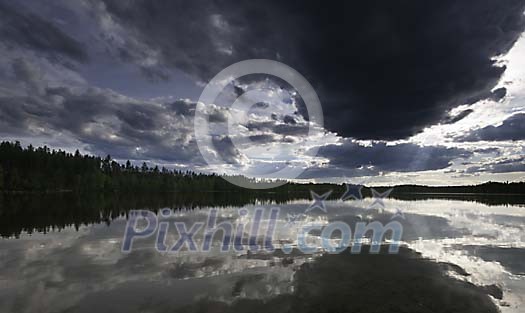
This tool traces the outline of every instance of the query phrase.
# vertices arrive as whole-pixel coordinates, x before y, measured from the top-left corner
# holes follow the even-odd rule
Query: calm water
[[[29,197],[2,199],[0,232],[4,238],[0,240],[0,312],[196,312],[339,311],[351,309],[373,312],[388,312],[395,302],[406,303],[407,312],[420,307],[422,312],[464,305],[479,311],[486,299],[477,295],[468,299],[461,296],[463,291],[478,286],[497,285],[503,290],[503,300],[490,298],[503,312],[520,312],[525,304],[525,206],[518,204],[492,204],[506,201],[492,201],[490,205],[474,201],[435,199],[404,200],[388,199],[384,201],[384,209],[370,209],[373,199],[358,201],[330,201],[326,202],[327,214],[316,208],[294,223],[288,223],[290,217],[304,213],[311,201],[297,200],[276,204],[268,200],[230,199],[226,196],[214,195],[217,205],[199,204],[190,198],[174,203],[172,199],[155,198],[141,199],[76,199],[66,196],[41,198]],[[132,253],[121,253],[122,240],[127,221],[126,212],[131,209],[150,209],[155,211],[167,207],[179,208],[166,221],[205,222],[210,208],[218,208],[220,222],[246,223],[246,229],[250,228],[250,215],[258,208],[280,207],[280,211],[273,242],[278,249],[282,243],[295,243],[299,229],[307,223],[329,224],[334,221],[342,221],[353,227],[357,221],[379,221],[385,224],[391,221],[396,212],[403,212],[404,217],[394,217],[403,225],[403,243],[422,256],[402,248],[400,255],[342,255],[303,254],[296,250],[289,254],[237,251],[219,252],[221,237],[214,238],[211,252],[195,252],[161,253],[154,249],[154,237],[136,240]],[[178,235],[173,227],[168,231],[167,242],[175,242]],[[318,234],[312,233],[307,240],[313,245],[320,245]],[[238,216],[241,208],[247,209],[248,216]],[[200,232],[194,236],[200,244],[204,235]],[[447,278],[437,269],[446,269]],[[448,288],[457,292],[443,292]]]

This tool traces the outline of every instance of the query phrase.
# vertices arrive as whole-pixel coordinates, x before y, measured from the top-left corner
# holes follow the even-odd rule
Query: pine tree
[[[0,166],[0,191],[4,189],[3,186],[4,188],[4,181],[3,168],[4,167]]]

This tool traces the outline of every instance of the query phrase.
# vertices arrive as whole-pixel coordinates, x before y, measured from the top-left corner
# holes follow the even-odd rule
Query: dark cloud
[[[460,137],[456,138],[456,141],[463,142],[488,141],[522,140],[525,140],[525,113],[519,113],[513,115],[508,118],[499,126],[488,126],[480,129],[474,130]]]
[[[297,122],[293,116],[287,115],[284,117],[284,121],[286,124],[290,124],[294,125],[298,123]]]
[[[277,140],[274,135],[270,134],[257,134],[259,135],[255,135],[249,136],[249,138],[252,142],[261,143],[270,143],[276,141],[278,141]]]
[[[311,81],[320,95],[325,114],[326,127],[342,136],[363,139],[396,139],[409,137],[427,126],[441,122],[451,108],[483,99],[498,99],[504,96],[504,89],[489,92],[496,84],[505,68],[497,65],[493,57],[507,52],[524,29],[524,0],[495,1],[491,0],[444,1],[426,2],[415,0],[398,2],[377,0],[373,1],[325,3],[314,1],[267,1],[261,2],[215,1],[105,1],[107,12],[111,16],[134,36],[132,41],[144,43],[158,52],[158,67],[166,66],[180,69],[205,81],[233,62],[251,58],[265,58],[279,60],[297,69]]]
[[[195,112],[195,103],[194,103],[190,101],[179,100],[166,104],[168,107],[176,113],[182,116],[188,116],[192,118],[193,119]]]
[[[499,101],[505,97],[507,93],[507,92],[506,88],[502,87],[494,90],[489,98],[494,101]]]
[[[307,123],[291,123],[288,115],[286,115],[283,120],[257,121],[249,121],[245,126],[251,131],[259,131],[270,132],[277,135],[292,136],[308,136],[309,128]],[[277,116],[274,117],[278,118]]]
[[[491,147],[487,148],[481,148],[473,150],[473,152],[481,154],[491,154],[493,153],[497,155],[501,154],[501,152],[499,148],[494,147]]]
[[[442,146],[420,146],[416,144],[408,143],[393,145],[388,145],[385,143],[374,143],[368,146],[365,146],[353,141],[347,140],[340,145],[329,145],[321,147],[317,155],[329,159],[327,167],[309,170],[306,175],[315,177],[348,175],[359,176],[376,175],[381,172],[411,172],[443,169],[449,167],[454,159],[461,158],[469,158],[473,153],[459,148],[449,148]]]
[[[225,162],[229,164],[238,165],[242,164],[243,158],[240,152],[235,146],[230,137],[226,136],[213,136],[212,139],[212,143],[216,151]]]
[[[467,109],[460,112],[461,113],[452,116],[452,115],[447,116],[442,122],[444,124],[453,124],[463,119],[472,113],[473,113],[473,110],[471,109]]]
[[[521,172],[525,172],[525,157],[519,157],[517,158],[510,158],[502,160],[494,161],[479,165],[469,167],[465,170],[462,171],[462,173],[467,174],[477,174],[486,172],[491,173],[500,173]]]
[[[266,109],[270,107],[270,104],[268,103],[263,102],[259,102],[253,105],[253,107],[257,109]],[[239,95],[243,93],[242,91]],[[236,88],[238,88],[237,86]]]
[[[2,38],[2,42],[10,47],[22,47],[31,49],[37,52],[46,54],[50,59],[60,61],[64,56],[79,62],[86,62],[88,58],[83,45],[69,36],[52,23],[30,12],[15,2],[3,1],[0,4],[0,38]]]

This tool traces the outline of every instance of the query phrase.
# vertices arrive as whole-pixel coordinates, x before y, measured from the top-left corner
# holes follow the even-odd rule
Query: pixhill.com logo
[[[161,210],[158,214],[148,210],[136,210],[130,212],[122,244],[122,252],[127,253],[132,251],[134,243],[138,240],[154,239],[154,247],[159,253],[198,252],[211,252],[214,246],[221,252],[274,252],[277,248],[288,254],[297,249],[303,253],[310,254],[320,252],[339,253],[349,248],[352,253],[360,253],[365,242],[370,246],[369,253],[379,253],[381,246],[388,242],[390,253],[398,253],[404,226],[396,219],[402,215],[398,209],[390,222],[384,224],[379,221],[357,222],[352,226],[343,221],[321,222],[307,218],[314,210],[327,213],[326,201],[330,193],[319,195],[312,192],[312,202],[301,215],[287,213],[285,218],[279,207],[264,208],[259,206],[251,210],[244,208],[239,209],[236,216],[222,217],[218,209],[210,209],[207,213],[206,218],[199,221],[188,222],[177,218],[170,209]],[[380,205],[384,207],[383,198],[385,194],[377,194],[370,208]],[[291,233],[294,237],[284,239],[276,234]]]

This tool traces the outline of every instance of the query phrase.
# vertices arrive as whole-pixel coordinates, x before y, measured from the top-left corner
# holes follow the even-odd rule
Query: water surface
[[[525,208],[520,203],[508,204],[502,199],[483,203],[470,199],[384,199],[384,209],[370,207],[374,200],[344,201],[331,200],[326,203],[327,213],[317,209],[306,214],[299,222],[289,224],[289,215],[302,215],[311,203],[307,200],[235,198],[230,195],[214,195],[212,199],[186,197],[175,201],[173,197],[111,197],[97,196],[84,199],[68,195],[42,197],[30,196],[9,197],[2,199],[0,233],[4,238],[0,240],[0,312],[161,312],[296,311],[365,310],[369,312],[387,312],[395,307],[409,311],[456,310],[460,312],[490,311],[493,303],[504,312],[518,312],[525,301],[525,282],[523,262],[525,254]],[[170,207],[174,209],[169,221],[204,222],[210,209],[218,209],[221,221],[243,222],[250,226],[249,215],[259,208],[281,208],[273,242],[277,250],[272,253],[243,251],[220,252],[222,237],[214,237],[212,251],[205,253],[183,251],[176,253],[161,253],[154,249],[154,237],[137,240],[131,253],[120,252],[129,209],[157,210]],[[396,255],[349,254],[329,255],[323,253],[303,254],[296,250],[287,255],[279,249],[281,243],[295,243],[302,225],[309,223],[327,224],[334,221],[343,221],[352,227],[359,221],[379,221],[385,224],[395,219],[403,225],[403,243],[407,245]],[[173,228],[169,230],[167,242],[175,242],[179,234]],[[319,244],[320,240],[314,232],[309,239],[312,244]],[[249,212],[248,217],[238,216],[241,207]],[[197,234],[197,242],[203,242],[202,234]],[[498,287],[504,294],[499,300]]]

